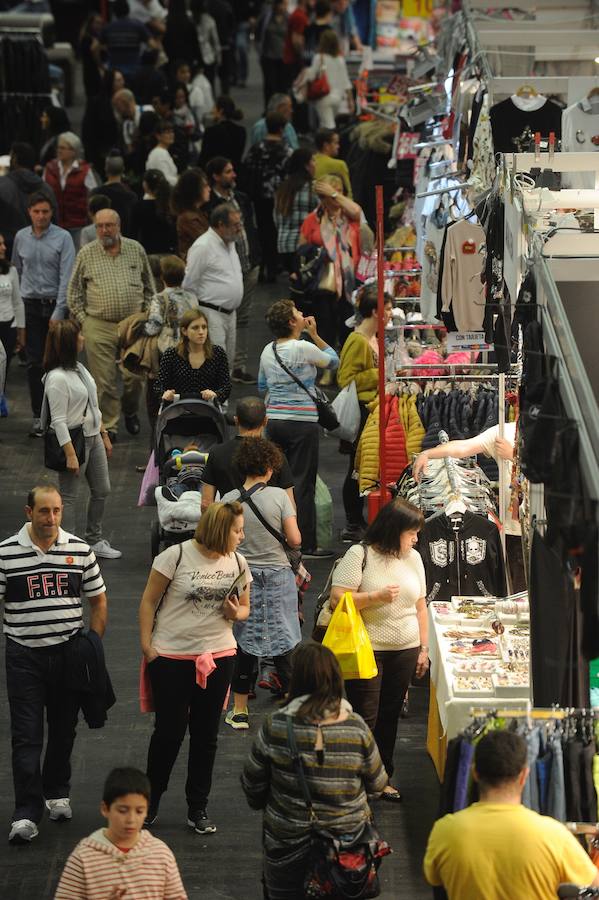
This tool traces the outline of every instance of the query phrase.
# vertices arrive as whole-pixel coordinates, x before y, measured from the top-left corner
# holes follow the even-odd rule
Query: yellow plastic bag
[[[362,618],[360,614],[356,609],[351,592],[346,592],[342,596],[333,613],[322,643],[334,653],[338,660],[344,679],[372,679],[379,673],[377,667],[369,636]]]

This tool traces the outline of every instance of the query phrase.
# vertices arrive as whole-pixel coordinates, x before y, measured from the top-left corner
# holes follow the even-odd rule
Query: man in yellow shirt
[[[322,128],[317,131],[315,137],[315,143],[317,151],[314,155],[315,175],[315,180],[319,180],[325,175],[337,175],[343,182],[346,196],[353,197],[349,171],[346,162],[337,158],[340,146],[340,141],[338,133],[332,129]]]
[[[458,813],[446,815],[436,822],[430,835],[424,861],[424,874],[430,885],[443,887],[451,900],[555,900],[559,883],[599,886],[599,872],[574,836],[558,821],[525,808],[521,803],[521,796],[528,774],[526,741],[522,736],[506,731],[493,731],[481,738],[475,751],[473,775],[479,786],[481,800]]]

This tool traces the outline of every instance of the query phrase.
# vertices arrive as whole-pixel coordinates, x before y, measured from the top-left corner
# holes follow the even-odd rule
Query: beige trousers
[[[82,332],[85,339],[85,349],[89,368],[97,386],[99,404],[104,426],[107,430],[117,433],[121,411],[127,416],[137,413],[144,382],[143,378],[132,374],[117,362],[118,341],[117,336],[117,324],[87,315],[82,326]],[[117,372],[120,372],[123,388],[121,397],[119,392]]]

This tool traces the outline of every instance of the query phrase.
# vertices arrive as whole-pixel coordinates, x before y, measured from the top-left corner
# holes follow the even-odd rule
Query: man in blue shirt
[[[266,120],[266,116],[271,113],[277,113],[283,116],[286,122],[282,137],[283,142],[287,144],[292,150],[298,149],[299,145],[298,137],[295,129],[291,122],[293,111],[291,99],[287,94],[275,93],[269,100],[265,116],[256,121],[250,133],[250,147],[265,139],[267,134]]]
[[[144,24],[137,19],[130,17],[130,8],[127,0],[115,0],[113,8],[114,19],[103,28],[101,35],[101,41],[107,48],[110,66],[122,72],[127,79],[134,76],[139,66],[142,48],[146,46],[151,40],[151,36]]]
[[[13,246],[12,259],[20,278],[20,287],[25,306],[26,328],[26,348],[28,376],[33,422],[30,434],[34,436],[42,436],[40,417],[43,394],[42,381],[44,348],[50,320],[64,318],[66,314],[66,291],[75,260],[75,248],[69,232],[51,223],[52,208],[46,196],[39,192],[31,195],[28,204],[28,214],[31,220],[31,227],[22,228],[16,234]]]

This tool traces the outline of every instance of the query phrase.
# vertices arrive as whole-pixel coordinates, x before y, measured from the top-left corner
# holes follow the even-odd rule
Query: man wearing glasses
[[[139,433],[140,425],[137,413],[144,380],[121,368],[123,389],[121,398],[117,378],[118,323],[132,314],[146,309],[154,292],[153,279],[145,251],[137,241],[123,237],[120,232],[120,217],[114,209],[101,209],[95,216],[96,240],[84,246],[78,255],[67,292],[67,301],[70,312],[81,323],[89,366],[97,385],[99,402],[104,424],[113,443],[116,438],[122,408],[128,433],[135,435]]]

